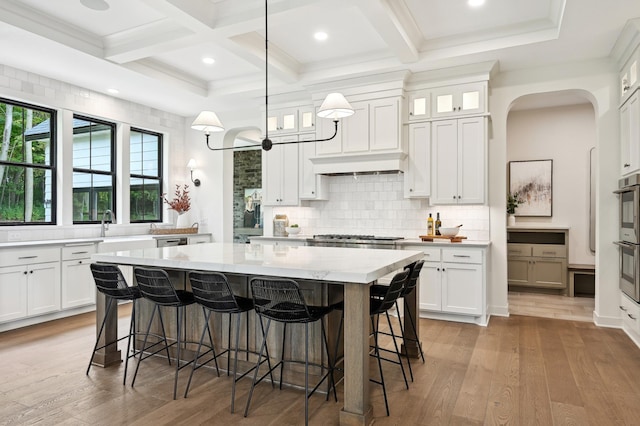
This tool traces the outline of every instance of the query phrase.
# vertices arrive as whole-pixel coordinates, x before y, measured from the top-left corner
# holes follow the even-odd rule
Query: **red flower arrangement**
[[[163,193],[161,196],[164,202],[170,206],[170,208],[181,214],[190,210],[190,200],[188,186],[186,183],[181,189],[180,185],[176,184],[175,197],[171,201],[166,198],[166,193]]]

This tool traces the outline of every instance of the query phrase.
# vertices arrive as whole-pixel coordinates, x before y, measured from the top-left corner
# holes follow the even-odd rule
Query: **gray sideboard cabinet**
[[[566,295],[568,278],[568,228],[545,228],[516,226],[507,228],[508,270],[508,283],[510,287],[523,287],[562,290]]]

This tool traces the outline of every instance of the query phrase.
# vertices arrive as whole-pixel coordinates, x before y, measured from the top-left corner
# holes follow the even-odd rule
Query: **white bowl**
[[[286,232],[291,235],[296,235],[300,233],[301,232],[301,228],[299,227],[286,227]]]
[[[459,227],[440,227],[439,229],[440,233],[442,236],[453,237],[457,235],[460,229]]]

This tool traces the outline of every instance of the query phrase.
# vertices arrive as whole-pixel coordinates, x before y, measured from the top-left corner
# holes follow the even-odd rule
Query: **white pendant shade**
[[[215,113],[211,111],[202,111],[193,122],[191,126],[192,129],[205,132],[207,134],[211,132],[219,132],[224,131],[224,127]]]
[[[322,118],[338,119],[350,116],[354,114],[354,110],[353,108],[341,93],[330,93],[323,102],[317,113],[318,116]]]

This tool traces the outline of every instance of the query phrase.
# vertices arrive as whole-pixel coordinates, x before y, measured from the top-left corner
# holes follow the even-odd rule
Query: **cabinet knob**
[[[315,194],[315,191],[311,191],[311,194]]]
[[[410,187],[409,192],[413,192],[413,189],[411,188]]]
[[[412,110],[411,112],[410,110],[409,115],[412,116],[413,114]]]
[[[26,275],[27,275],[28,272],[26,271],[25,270],[23,274]]]
[[[32,274],[35,272],[32,270],[29,272]]]
[[[83,263],[81,259],[80,261],[77,262],[80,264],[82,264]]]
[[[456,195],[453,195],[453,199],[455,200],[456,199]]]

